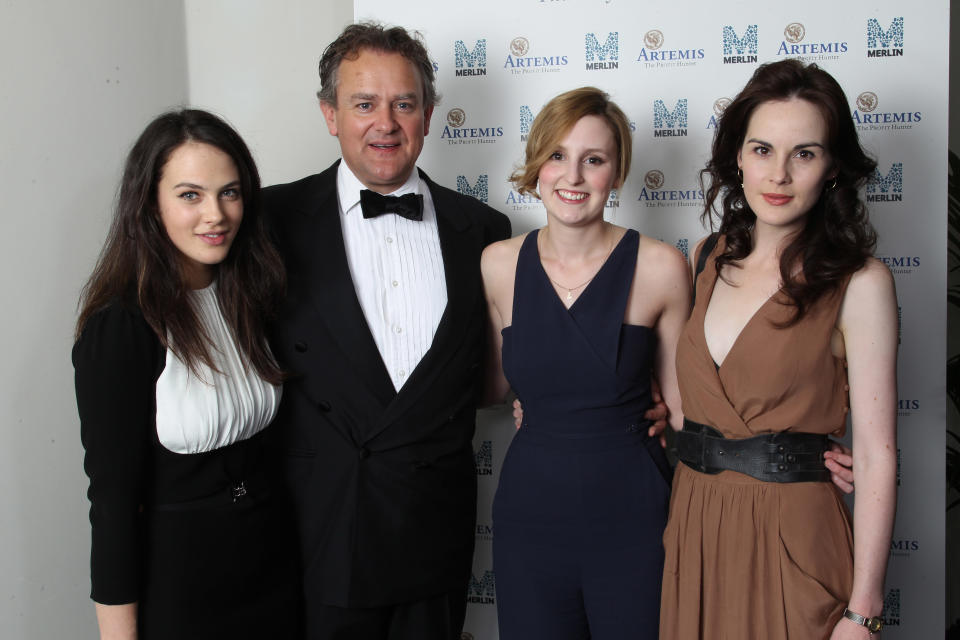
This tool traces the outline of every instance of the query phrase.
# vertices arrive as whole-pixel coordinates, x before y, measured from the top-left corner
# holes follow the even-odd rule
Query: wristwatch
[[[883,625],[880,617],[878,616],[868,618],[860,614],[854,612],[847,608],[846,607],[843,613],[843,617],[859,625],[866,627],[870,634],[881,631]]]

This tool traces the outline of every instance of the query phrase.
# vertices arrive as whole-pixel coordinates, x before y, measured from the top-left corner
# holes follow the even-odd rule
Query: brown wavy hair
[[[530,129],[526,144],[524,164],[508,178],[512,182],[519,193],[540,197],[536,190],[539,172],[563,139],[581,118],[590,115],[600,116],[610,128],[617,146],[617,188],[623,185],[630,170],[632,151],[632,137],[628,119],[618,105],[611,100],[608,94],[594,87],[583,87],[562,93],[550,100],[537,115]]]
[[[867,209],[858,192],[876,168],[876,162],[867,156],[860,143],[843,90],[833,77],[815,64],[808,65],[792,58],[759,66],[746,85],[721,115],[713,141],[711,158],[699,176],[705,195],[705,205],[701,220],[713,229],[714,216],[719,217],[719,233],[725,237],[725,248],[715,259],[717,273],[726,265],[734,267],[753,250],[751,233],[757,218],[746,201],[738,174],[737,155],[743,144],[750,119],[755,109],[765,102],[796,98],[805,100],[819,109],[827,125],[827,147],[837,172],[836,186],[827,187],[807,215],[806,224],[789,242],[779,258],[783,291],[796,311],[784,327],[795,324],[818,299],[836,289],[851,274],[860,269],[872,254],[876,243],[876,234],[868,219]],[[719,198],[721,212],[714,207]]]
[[[285,272],[279,254],[267,238],[261,213],[259,172],[246,145],[235,130],[218,117],[201,110],[185,109],[161,114],[147,126],[127,156],[112,224],[94,270],[82,291],[75,337],[79,337],[90,316],[117,299],[136,304],[162,344],[197,374],[199,362],[214,368],[210,353],[210,342],[191,302],[180,252],[170,239],[161,220],[156,189],[169,156],[185,142],[207,143],[231,157],[238,171],[244,216],[225,260],[215,267],[218,304],[241,350],[263,380],[278,385],[285,375],[271,354],[264,339],[272,311],[278,307],[285,285]]]
[[[343,59],[355,60],[364,49],[387,53],[395,53],[404,57],[418,70],[422,84],[424,107],[435,106],[440,100],[434,84],[435,76],[433,66],[419,32],[409,33],[402,27],[388,27],[371,21],[348,25],[336,40],[327,46],[322,55],[319,64],[319,74],[322,88],[316,94],[320,101],[337,107],[338,70]]]

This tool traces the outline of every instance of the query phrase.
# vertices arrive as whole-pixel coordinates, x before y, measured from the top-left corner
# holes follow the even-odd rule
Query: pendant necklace
[[[572,288],[568,288],[565,286],[557,282],[548,276],[549,281],[558,287],[567,291],[565,298],[565,301],[569,303],[573,301],[573,292],[585,286],[591,282],[597,274],[593,276],[585,282],[576,286]]]
[[[573,293],[578,290],[588,285],[596,276],[602,268],[613,249],[613,238],[611,234],[609,245],[606,254],[606,255],[598,268],[590,278],[582,283],[572,287],[565,286],[556,281],[544,270],[545,275],[552,284],[566,291],[566,295],[564,299],[565,304],[568,308],[574,300]],[[537,237],[538,245],[538,252],[541,239],[544,234],[543,232]]]

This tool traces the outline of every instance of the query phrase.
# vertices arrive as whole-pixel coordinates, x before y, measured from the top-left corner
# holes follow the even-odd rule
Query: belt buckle
[[[713,476],[719,473],[724,469],[715,467],[708,467],[706,464],[706,458],[707,438],[719,439],[714,436],[712,436],[706,428],[701,428],[698,434],[700,441],[700,467],[699,472]],[[722,448],[718,451],[719,455],[724,455]]]
[[[795,462],[796,459],[794,454],[788,452],[787,445],[777,442],[775,433],[773,438],[770,443],[776,446],[772,461],[775,466],[774,473],[789,472],[788,464]]]
[[[239,483],[233,485],[231,491],[234,504],[239,501],[243,497],[247,495],[247,490],[244,481],[240,481]]]

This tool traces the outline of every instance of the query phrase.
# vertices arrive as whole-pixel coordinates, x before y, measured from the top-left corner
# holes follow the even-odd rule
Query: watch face
[[[881,618],[878,617],[868,618],[865,625],[871,633],[878,632],[881,630],[882,624]]]

